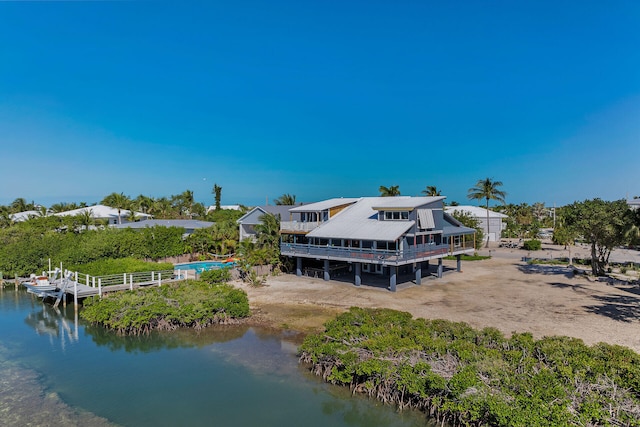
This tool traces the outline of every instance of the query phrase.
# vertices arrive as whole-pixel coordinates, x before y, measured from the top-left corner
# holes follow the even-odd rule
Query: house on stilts
[[[352,274],[355,285],[362,285],[363,274],[373,274],[388,277],[390,290],[395,292],[399,275],[414,277],[417,285],[429,272],[430,260],[437,260],[436,277],[443,277],[443,258],[450,255],[457,257],[457,270],[461,271],[461,254],[473,254],[475,230],[464,226],[444,211],[444,197],[418,197],[398,196],[385,197],[336,198],[292,208],[288,210],[300,218],[295,221],[281,221],[281,255],[292,258],[295,262],[295,271],[298,276],[311,273],[329,281],[332,276],[345,273]]]

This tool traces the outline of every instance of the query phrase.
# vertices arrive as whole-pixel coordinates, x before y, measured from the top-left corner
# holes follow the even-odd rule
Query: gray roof
[[[367,197],[358,199],[332,199],[333,203],[338,200],[344,201],[333,206],[338,206],[347,200],[358,202],[341,211],[329,220],[310,232],[308,237],[327,238],[335,238],[359,240],[369,240],[392,241],[397,239],[410,229],[416,221],[378,221],[378,214],[374,207],[381,206],[387,203],[393,204],[388,201],[389,197]],[[321,205],[321,202],[313,205]],[[311,205],[304,205],[305,208]]]
[[[285,221],[289,221],[291,216],[290,211],[293,207],[292,205],[266,205],[255,207],[247,212],[247,213],[237,220],[237,223],[247,223],[246,219],[254,215],[256,211],[261,212],[261,215],[267,213],[279,216],[281,220]]]
[[[307,204],[290,209],[291,212],[318,212],[340,206],[354,203],[362,199],[360,198],[335,198],[313,203]]]
[[[174,219],[148,219],[150,220],[121,224],[115,224],[111,227],[118,228],[136,228],[136,229],[156,226],[173,227],[178,227],[188,229],[197,229],[211,227],[214,223],[212,222],[196,220]]]
[[[443,235],[446,236],[464,234],[472,234],[476,232],[476,230],[472,228],[465,226],[450,214],[445,212],[442,218],[445,220],[445,224],[443,228]]]

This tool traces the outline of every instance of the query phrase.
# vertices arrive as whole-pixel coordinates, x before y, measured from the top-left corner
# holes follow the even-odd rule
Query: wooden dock
[[[86,275],[86,283],[80,283],[78,273],[66,271],[62,278],[57,279],[54,281],[56,288],[53,290],[40,290],[33,286],[28,286],[27,282],[23,282],[29,292],[43,298],[51,298],[55,300],[54,306],[58,306],[61,301],[66,305],[68,295],[72,296],[76,310],[78,305],[78,301],[88,297],[101,296],[107,293],[126,290],[132,290],[144,287],[159,286],[168,283],[187,279],[187,271],[177,270],[169,273],[168,271],[158,272],[137,273],[96,277]],[[112,279],[117,276],[117,283]],[[103,278],[107,284],[103,285]]]

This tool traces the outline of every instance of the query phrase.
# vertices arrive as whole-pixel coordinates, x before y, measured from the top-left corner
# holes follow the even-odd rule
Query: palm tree
[[[274,202],[277,205],[295,205],[296,201],[296,197],[297,196],[286,193],[281,196],[280,197],[275,199]]]
[[[149,211],[151,210],[154,204],[154,199],[150,197],[139,194],[133,202],[133,206],[138,210],[142,211],[144,213],[150,213]]]
[[[487,246],[488,246],[490,235],[489,210],[489,200],[497,200],[503,203],[505,202],[506,192],[498,189],[504,184],[500,181],[493,181],[489,178],[478,180],[475,187],[468,190],[468,198],[479,200],[486,199],[487,223]]]
[[[105,197],[101,202],[101,204],[117,209],[118,213],[118,223],[121,224],[121,211],[130,209],[132,202],[130,198],[122,193],[116,193],[114,192]]]
[[[212,192],[214,195],[215,205],[215,209],[220,211],[221,207],[221,195],[222,187],[217,185],[217,183],[213,186]]]
[[[11,204],[10,206],[12,213],[16,213],[28,211],[33,209],[33,203],[30,204],[26,202],[27,201],[23,198],[16,198]]]
[[[88,230],[89,226],[94,224],[93,212],[92,209],[86,209],[77,215],[77,216],[79,224],[84,226],[85,231]]]
[[[53,213],[59,213],[71,210],[69,203],[61,202],[60,203],[56,203],[52,205],[51,204],[50,211]]]
[[[162,197],[154,201],[153,211],[161,218],[166,218],[170,217],[173,208],[172,203],[167,197]]]
[[[380,186],[379,189],[380,195],[383,197],[389,197],[400,196],[400,192],[399,187],[398,185],[394,186],[387,187],[383,186]]]
[[[422,195],[423,194],[426,196],[441,196],[441,191],[439,190],[437,190],[436,186],[426,186],[425,190],[422,191]]]

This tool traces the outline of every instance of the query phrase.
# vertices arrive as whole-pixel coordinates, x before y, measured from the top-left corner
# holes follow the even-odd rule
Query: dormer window
[[[384,214],[384,219],[387,220],[408,220],[409,218],[409,212],[407,211],[385,211]]]

